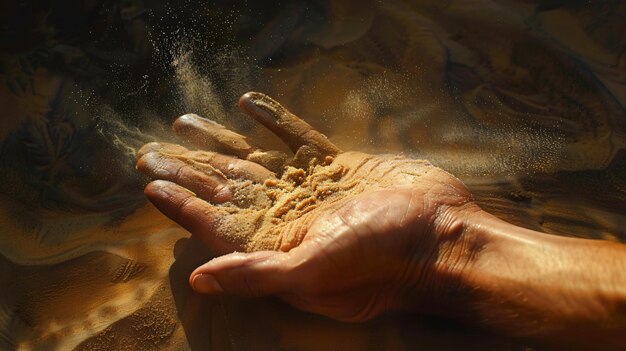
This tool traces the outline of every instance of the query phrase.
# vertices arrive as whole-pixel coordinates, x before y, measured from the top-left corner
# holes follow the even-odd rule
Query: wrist
[[[415,250],[416,260],[414,267],[414,272],[407,295],[405,308],[421,313],[436,315],[440,317],[457,319],[461,316],[466,314],[472,290],[470,282],[473,275],[475,265],[480,253],[489,242],[491,238],[482,231],[473,228],[478,219],[489,215],[472,202],[461,206],[442,206],[437,212],[429,232],[433,237],[433,246],[425,250]]]
[[[536,232],[507,223],[481,210],[473,204],[444,208],[438,212],[430,232],[434,245],[427,250],[416,251],[417,263],[404,308],[452,319],[509,336],[526,338],[542,343],[563,345],[568,344],[581,348],[594,348],[594,340],[602,340],[607,349],[626,349],[626,279],[626,245],[602,241],[563,237]]]
[[[626,332],[626,267],[626,250],[624,245],[602,241],[556,236],[533,231],[507,223],[485,212],[480,211],[466,217],[463,224],[463,236],[478,238],[483,243],[459,278],[459,285],[467,295],[462,301],[465,305],[457,308],[463,314],[451,317],[510,336],[528,338],[542,342],[560,344],[566,342],[585,348],[584,343],[601,336],[608,344],[624,346],[621,335]]]
[[[522,295],[550,295],[556,300],[563,299],[565,294],[569,300],[588,300],[589,295],[600,291],[589,288],[594,283],[583,276],[584,265],[577,264],[575,252],[584,250],[585,245],[603,245],[601,242],[548,235],[512,225],[503,221],[473,205],[443,209],[435,220],[432,231],[437,238],[431,254],[419,265],[413,283],[414,291],[421,291],[427,308],[419,308],[423,312],[433,313],[445,317],[462,318],[480,316],[495,323],[501,318],[490,314],[501,313],[507,306],[491,308],[493,300],[503,301],[517,297],[529,306],[533,299]],[[557,314],[564,318],[566,310],[560,310]],[[553,304],[548,304],[556,309],[560,308]]]

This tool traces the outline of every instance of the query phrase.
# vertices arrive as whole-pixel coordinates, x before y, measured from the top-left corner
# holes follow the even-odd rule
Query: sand
[[[307,170],[290,166],[286,167],[280,178],[267,180],[262,183],[242,182],[234,181],[232,201],[218,205],[218,209],[224,211],[225,217],[219,224],[220,229],[219,234],[224,236],[228,241],[238,244],[246,251],[271,250],[288,249],[282,245],[280,231],[289,223],[302,218],[308,213],[323,205],[327,207],[333,203],[352,194],[356,193],[354,187],[360,181],[339,182],[348,170],[342,166],[332,163],[332,157],[328,157],[325,161],[329,164],[318,164],[314,160]]]
[[[525,346],[469,330],[409,317],[390,317],[367,324],[344,324],[296,311],[273,300],[247,300],[198,296],[188,289],[188,274],[211,257],[201,243],[187,239],[189,234],[145,202],[141,187],[146,181],[133,177],[133,151],[145,141],[139,132],[123,125],[98,131],[85,128],[95,116],[110,118],[115,115],[160,125],[158,139],[172,141],[169,122],[182,113],[196,113],[260,138],[267,150],[277,144],[261,126],[232,111],[237,95],[252,89],[274,96],[345,150],[376,152],[405,152],[408,156],[428,159],[464,178],[484,208],[511,222],[551,233],[626,241],[624,158],[616,153],[626,146],[623,74],[622,51],[605,43],[624,17],[603,1],[588,12],[575,8],[557,7],[538,16],[529,2],[472,1],[459,0],[442,7],[440,1],[376,3],[373,12],[362,10],[365,21],[350,24],[351,11],[330,7],[328,13],[347,20],[319,33],[316,21],[285,39],[284,46],[294,54],[260,68],[239,63],[225,70],[219,60],[210,62],[226,74],[218,83],[186,56],[170,67],[174,78],[156,77],[142,90],[136,89],[116,105],[104,106],[113,114],[101,115],[102,108],[93,109],[93,91],[87,84],[84,95],[72,95],[66,90],[75,83],[67,70],[38,66],[30,78],[12,68],[22,65],[17,53],[8,53],[1,61],[12,74],[4,75],[0,88],[2,153],[0,159],[0,350],[277,350],[408,350],[417,348],[431,350],[521,350]],[[323,178],[311,180],[308,165],[299,163],[275,181],[260,185],[242,182],[232,210],[253,215],[248,229],[231,235],[247,250],[279,247],[271,228],[291,217],[309,213],[325,195],[340,199],[353,190],[326,188],[342,171],[332,165],[319,165]],[[117,33],[131,33],[119,43],[158,42],[163,29],[139,16],[126,22],[110,23]],[[81,82],[99,71],[82,71],[84,49],[56,45],[52,58],[66,66],[78,62]],[[287,7],[271,18],[279,26],[299,17]],[[249,45],[274,44],[273,32],[262,32]],[[107,142],[93,153],[90,142],[104,136]],[[598,13],[612,14],[616,20],[592,22]],[[575,37],[603,48],[570,45]],[[323,49],[298,46],[305,41],[319,44]],[[54,31],[42,24],[40,33],[54,36]],[[63,17],[42,15],[37,23]],[[121,79],[106,86],[114,90],[124,83]],[[173,106],[171,115],[164,116],[162,106]],[[141,109],[120,108],[134,101]],[[205,23],[194,23],[194,29],[201,32]],[[89,34],[89,48],[99,46]],[[260,237],[248,234],[259,226]],[[205,47],[191,47],[202,56]],[[271,169],[282,169],[281,161]]]

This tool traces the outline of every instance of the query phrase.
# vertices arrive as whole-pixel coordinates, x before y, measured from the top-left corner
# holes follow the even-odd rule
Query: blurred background
[[[507,221],[547,233],[626,242],[626,3],[619,0],[592,1],[528,0],[369,0],[215,1],[115,0],[27,1],[7,0],[0,2],[0,316],[0,350],[354,350],[527,350],[528,346],[443,321],[418,316],[392,315],[365,324],[344,324],[299,312],[272,299],[205,298],[192,293],[186,284],[189,272],[212,254],[146,202],[142,190],[147,181],[134,168],[134,153],[143,143],[156,140],[178,142],[170,132],[170,123],[183,113],[197,113],[246,134],[271,149],[285,147],[235,108],[238,97],[251,89],[269,94],[316,127],[343,149],[382,153],[398,153],[430,160],[466,181],[482,207]]]

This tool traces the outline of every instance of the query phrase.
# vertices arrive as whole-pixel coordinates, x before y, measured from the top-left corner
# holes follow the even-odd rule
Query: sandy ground
[[[374,152],[396,152],[427,159],[457,175],[467,183],[485,209],[516,224],[556,234],[626,241],[626,163],[626,121],[623,52],[603,39],[602,32],[588,30],[601,13],[561,7],[539,13],[525,1],[456,1],[444,8],[436,1],[390,2],[353,11],[338,5],[327,5],[332,25],[306,32],[311,45],[297,50],[287,59],[265,66],[242,90],[257,90],[272,95],[330,137],[341,149]],[[7,87],[0,89],[2,151],[0,209],[0,350],[21,350],[393,350],[416,349],[459,350],[522,350],[526,346],[448,323],[412,316],[389,316],[364,324],[344,324],[302,313],[272,299],[244,300],[231,297],[202,297],[190,291],[187,282],[189,272],[212,256],[199,242],[144,201],[142,188],[146,181],[133,170],[132,151],[143,142],[168,137],[167,121],[157,119],[147,135],[120,124],[114,129],[91,128],[93,105],[71,93],[67,78],[50,69],[37,68],[32,76],[33,89],[17,94]],[[219,103],[219,89],[203,71],[181,58],[174,66],[182,108],[240,128],[272,147],[283,148],[261,128],[242,122]],[[271,47],[272,34],[263,32],[254,39],[257,47]],[[113,110],[100,117],[110,122],[125,112]],[[59,95],[64,106],[78,113],[64,115],[58,111]],[[287,12],[276,17],[281,22],[292,15]],[[600,28],[613,25],[607,18]],[[155,111],[140,116],[149,120]]]

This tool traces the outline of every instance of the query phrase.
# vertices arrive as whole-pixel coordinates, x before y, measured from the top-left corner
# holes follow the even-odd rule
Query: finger
[[[180,145],[175,144],[154,142],[150,142],[142,146],[137,153],[137,159],[141,158],[144,155],[151,152],[160,152],[175,155],[179,155],[189,151],[189,150],[184,147]]]
[[[162,213],[202,240],[210,250],[217,254],[222,254],[244,249],[248,238],[253,234],[240,231],[236,234],[233,224],[237,223],[238,215],[228,208],[214,206],[199,198],[193,193],[185,188],[171,182],[163,180],[157,180],[148,184],[144,190],[145,195]]]
[[[268,151],[264,151],[258,150],[251,153],[246,156],[246,160],[256,163],[261,165],[267,169],[277,174],[281,174],[284,170],[286,164],[289,162],[290,158],[286,153],[279,151],[274,150]]]
[[[140,157],[137,163],[137,169],[153,179],[158,179],[170,181],[189,189],[203,199],[213,202],[221,203],[232,200],[233,195],[230,189],[228,180],[223,173],[207,164],[186,162],[172,156],[158,152],[149,152]]]
[[[249,142],[246,137],[228,129],[222,125],[213,121],[194,114],[187,114],[180,117],[174,122],[173,127],[175,134],[201,148],[208,150],[237,156],[243,158],[258,149]]]
[[[247,297],[258,297],[282,293],[290,290],[293,281],[294,267],[293,261],[289,253],[273,251],[259,251],[251,253],[233,253],[223,256],[214,259],[196,269],[190,276],[190,284],[194,290],[200,293],[212,294],[227,293]]]
[[[302,146],[307,145],[313,148],[322,156],[336,156],[340,151],[335,145],[328,140],[326,136],[320,133],[307,123],[290,112],[276,101],[261,93],[255,92],[250,92],[245,94],[239,99],[239,107],[269,129],[284,141],[295,154]]]
[[[213,152],[201,151],[193,151],[185,154],[185,157],[196,162],[210,165],[224,174],[229,178],[234,179],[243,179],[250,180],[254,182],[261,183],[268,179],[276,179],[275,173],[262,166],[257,163],[241,159],[234,157]]]
[[[147,154],[153,152],[157,152],[163,155],[167,155],[170,159],[177,158],[184,162],[194,164],[195,168],[205,170],[209,172],[217,170],[229,178],[251,180],[255,182],[262,182],[267,179],[275,179],[275,173],[256,162],[266,154],[271,154],[271,152],[261,153],[255,152],[250,155],[252,161],[243,160],[235,157],[207,151],[190,151],[180,145],[154,142],[145,145],[139,150],[138,155],[139,160]],[[271,157],[265,161],[272,163],[275,159]],[[141,167],[138,161],[137,168]]]
[[[257,147],[244,136],[232,131],[217,123],[208,119],[192,114],[188,114],[180,117],[174,122],[173,128],[175,133],[180,137],[204,149],[221,153],[233,155],[257,163],[270,170],[277,173],[281,171],[289,159],[285,153],[278,151],[264,151]]]

